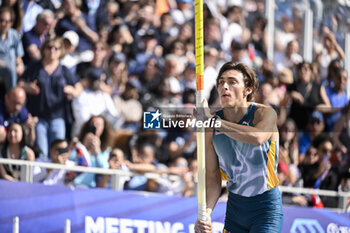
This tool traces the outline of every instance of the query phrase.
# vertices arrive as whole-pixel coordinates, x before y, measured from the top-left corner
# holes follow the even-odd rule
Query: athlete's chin
[[[234,107],[235,105],[231,102],[233,101],[226,101],[228,100],[224,101],[226,100],[221,100],[221,103],[222,107]]]

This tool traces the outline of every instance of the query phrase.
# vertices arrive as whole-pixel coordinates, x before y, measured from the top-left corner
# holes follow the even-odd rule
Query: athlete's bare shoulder
[[[258,122],[262,120],[263,119],[267,119],[265,118],[272,120],[272,122],[276,122],[277,118],[277,114],[275,110],[270,106],[258,103],[257,104],[257,108],[255,112],[254,121],[254,122]]]

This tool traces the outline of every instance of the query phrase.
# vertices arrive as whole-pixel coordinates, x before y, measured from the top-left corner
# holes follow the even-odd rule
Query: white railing
[[[33,183],[33,167],[37,166],[38,167],[46,168],[50,169],[65,170],[79,172],[92,173],[106,175],[111,175],[111,188],[117,190],[123,190],[123,185],[120,181],[120,177],[125,176],[129,177],[141,175],[138,173],[130,172],[126,171],[111,169],[100,168],[80,166],[68,166],[54,163],[33,161],[9,159],[0,158],[0,164],[5,164],[16,165],[21,166],[20,180],[30,183]],[[144,173],[143,176],[150,179],[157,179],[161,177],[161,174],[151,173]],[[171,180],[178,180],[180,177],[174,175],[170,175],[167,177]]]
[[[0,164],[6,164],[17,165],[21,166],[21,173],[20,180],[25,182],[32,183],[33,181],[33,167],[37,166],[40,167],[52,169],[60,169],[78,172],[82,172],[100,174],[111,175],[111,188],[117,190],[122,190],[123,186],[120,181],[120,177],[126,176],[130,177],[140,175],[140,174],[131,172],[111,169],[77,166],[67,166],[59,164],[33,161],[19,160],[8,159],[0,158]],[[339,212],[343,212],[346,210],[348,197],[350,199],[350,192],[340,192],[328,190],[313,189],[305,188],[282,186],[278,186],[281,192],[289,193],[310,194],[315,194],[320,196],[324,196],[339,197],[339,202],[338,209],[332,209]],[[161,177],[161,174],[151,173],[142,174],[147,178],[153,179],[157,179]],[[177,180],[181,178],[175,175],[171,175],[167,177],[171,180]]]

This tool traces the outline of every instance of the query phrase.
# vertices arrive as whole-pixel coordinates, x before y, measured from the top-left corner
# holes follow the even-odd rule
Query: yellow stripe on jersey
[[[275,170],[276,160],[275,162],[276,152],[276,143],[275,141],[271,141],[270,148],[268,152],[267,171],[267,180],[269,189],[271,189],[277,186],[278,184],[278,179]]]
[[[220,171],[222,179],[227,180],[225,181],[229,181],[228,177],[222,170],[221,168]]]

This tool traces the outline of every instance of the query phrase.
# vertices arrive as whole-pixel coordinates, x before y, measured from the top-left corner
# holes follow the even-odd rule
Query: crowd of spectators
[[[125,189],[158,192],[177,195],[196,196],[197,165],[196,156],[196,134],[194,128],[173,128],[166,130],[143,129],[143,112],[159,110],[164,113],[191,112],[195,103],[195,90],[196,86],[195,65],[194,0],[2,0],[0,7],[0,137],[1,157],[5,158],[43,161],[62,164],[116,169],[135,172],[141,175],[121,180]],[[328,5],[328,1],[314,0],[276,0],[274,60],[267,59],[268,34],[266,29],[265,4],[263,0],[220,0],[216,1],[204,1],[204,94],[213,110],[220,107],[215,85],[218,68],[228,60],[247,64],[258,74],[260,86],[254,101],[272,106],[278,114],[278,125],[280,133],[280,144],[278,170],[281,185],[340,191],[350,191],[349,167],[350,163],[350,106],[346,88],[348,74],[344,69],[344,33],[349,27],[342,6]],[[37,167],[33,169],[35,181],[47,184],[69,184],[79,187],[110,187],[110,177],[86,173],[66,172],[44,169]],[[310,64],[301,56],[303,21],[303,13],[308,7],[314,11],[313,34],[313,60]],[[297,193],[283,196],[284,203],[292,205],[338,207],[337,198],[308,196]],[[0,165],[0,175],[2,179],[19,180],[20,166]],[[160,174],[160,179],[148,179],[141,174],[152,172]],[[175,181],[168,179],[168,175],[177,175],[181,178]]]

